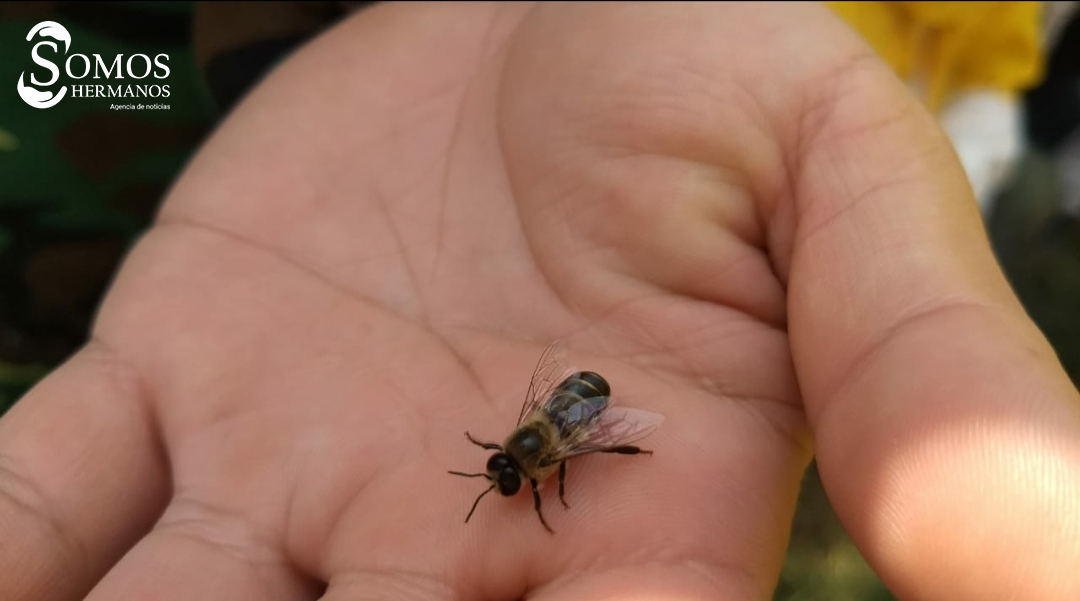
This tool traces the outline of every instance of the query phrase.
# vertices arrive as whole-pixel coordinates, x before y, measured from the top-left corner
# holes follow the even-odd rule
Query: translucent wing
[[[599,416],[594,423],[562,441],[552,454],[552,464],[569,458],[620,446],[629,445],[644,438],[658,429],[664,420],[662,415],[643,410],[621,407],[610,407]]]
[[[517,422],[518,426],[530,415],[539,410],[549,395],[550,391],[561,382],[562,378],[570,372],[566,362],[566,350],[561,341],[556,340],[547,346],[539,359],[531,379],[530,384]]]

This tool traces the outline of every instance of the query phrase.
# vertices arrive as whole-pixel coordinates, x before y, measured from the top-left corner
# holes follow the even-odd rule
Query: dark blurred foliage
[[[1000,262],[1029,314],[1050,341],[1074,384],[1080,386],[1080,13],[1078,9],[1064,28],[1048,57],[1047,71],[1042,82],[1027,94],[1025,112],[1030,149],[1009,185],[1003,190],[988,223],[988,229]]]
[[[48,73],[30,61],[27,33],[38,21],[60,21],[72,35],[71,53],[110,55],[135,52],[170,55],[171,111],[111,111],[108,99],[68,99],[49,109],[29,108],[15,93],[14,84],[0,98],[0,355],[0,410],[23,393],[33,382],[84,343],[91,318],[124,252],[150,219],[171,179],[213,124],[214,112],[192,59],[190,5],[185,3],[0,2],[0,57],[0,80],[13,84],[24,70],[47,79]]]
[[[56,20],[68,28],[81,53],[167,52],[172,60],[170,111],[109,111],[108,102],[65,102],[45,112],[29,108],[11,91],[0,96],[0,413],[46,373],[85,342],[91,318],[123,254],[151,219],[169,185],[212,128],[263,75],[298,46],[368,2],[127,2],[0,2],[0,56],[28,56],[25,33],[40,20]],[[1074,17],[1056,45],[1045,80],[1028,94],[1026,118],[1033,146],[986,221],[997,255],[1030,314],[1052,342],[1074,380],[1080,383],[1080,220],[1061,210],[1064,170],[1080,170],[1080,164],[1062,163],[1063,148],[1080,144],[1080,20]],[[868,568],[834,515],[813,465],[806,474],[787,559],[775,597],[776,601],[883,601],[894,599]],[[23,59],[0,62],[0,81],[12,83],[32,63]]]
[[[169,185],[212,128],[261,77],[294,49],[365,3],[331,2],[208,2],[0,2],[0,56],[23,57],[0,62],[0,81],[14,82],[25,69],[44,79],[50,75],[30,61],[26,34],[35,24],[48,19],[62,24],[72,36],[72,53],[103,56],[166,53],[169,57],[171,95],[159,101],[170,105],[169,111],[110,111],[114,99],[66,99],[51,109],[40,110],[26,106],[11,88],[0,96],[0,413],[40,378],[85,342],[93,315],[122,257],[152,218]]]

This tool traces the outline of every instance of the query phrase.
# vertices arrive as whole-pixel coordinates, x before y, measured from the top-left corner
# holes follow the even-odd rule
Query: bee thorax
[[[530,426],[522,427],[512,434],[505,443],[504,448],[508,454],[520,461],[536,455],[542,451],[544,447],[545,439],[541,427],[538,424]]]

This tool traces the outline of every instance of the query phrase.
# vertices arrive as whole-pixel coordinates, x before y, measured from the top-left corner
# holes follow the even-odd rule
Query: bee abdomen
[[[611,391],[608,382],[601,376],[595,372],[587,371],[573,373],[561,383],[556,390],[556,395],[559,392],[566,392],[574,394],[583,399],[601,396],[609,396]]]

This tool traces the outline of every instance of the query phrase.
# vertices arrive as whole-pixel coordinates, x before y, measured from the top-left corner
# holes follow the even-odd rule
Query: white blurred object
[[[1017,96],[990,89],[974,89],[957,94],[938,116],[939,122],[952,143],[967,174],[982,213],[987,217],[992,212],[994,198],[1010,176],[1023,151],[1024,145],[1021,101]]]

